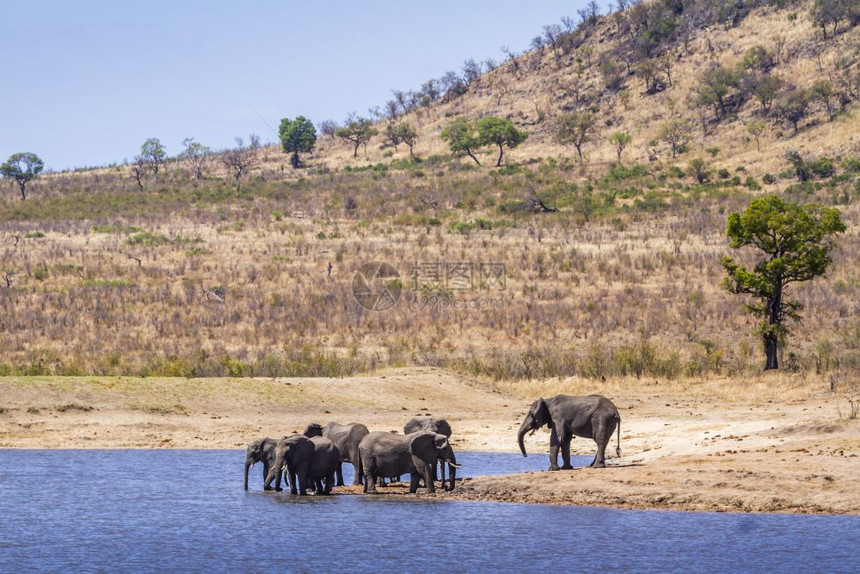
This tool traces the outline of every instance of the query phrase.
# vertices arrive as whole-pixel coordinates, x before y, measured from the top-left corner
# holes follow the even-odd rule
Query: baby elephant
[[[434,465],[440,460],[449,464],[451,468],[450,489],[454,488],[457,464],[453,451],[445,435],[423,431],[405,435],[401,435],[384,432],[371,432],[361,441],[359,448],[364,476],[364,493],[375,493],[377,478],[410,474],[410,493],[415,493],[418,487],[419,479],[423,477],[429,493],[435,493],[433,470]]]
[[[327,494],[331,492],[340,455],[337,449],[328,439],[321,437],[308,438],[301,435],[293,435],[280,440],[275,449],[275,461],[266,479],[268,485],[275,480],[275,491],[281,491],[281,477],[284,471],[288,474],[291,494],[306,495],[309,484],[316,494]]]

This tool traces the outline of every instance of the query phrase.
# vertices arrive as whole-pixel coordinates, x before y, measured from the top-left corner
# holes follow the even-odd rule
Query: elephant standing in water
[[[404,426],[404,434],[410,434],[414,432],[423,431],[438,433],[443,435],[450,439],[452,432],[450,424],[444,419],[423,418],[425,419],[413,418]],[[443,463],[441,467],[442,474],[441,478],[443,489],[445,486],[445,467]],[[434,465],[433,474],[436,479],[439,480],[439,474],[436,465]]]
[[[266,483],[266,479],[275,460],[275,451],[278,440],[265,437],[252,442],[247,448],[246,459],[244,467],[244,490],[248,491],[248,478],[250,469],[256,462],[263,462],[263,472],[264,490],[270,490],[270,481]]]
[[[370,432],[365,425],[359,423],[341,424],[330,422],[324,427],[316,423],[309,424],[304,433],[308,437],[321,436],[330,440],[339,451],[340,457],[336,472],[337,486],[343,486],[342,462],[351,462],[354,468],[353,486],[362,485],[362,477],[361,462],[359,452],[359,443]]]
[[[340,457],[338,450],[328,439],[321,437],[308,438],[302,435],[295,435],[285,438],[278,442],[275,451],[275,461],[266,480],[268,485],[274,479],[276,491],[281,491],[281,477],[285,469],[289,478],[290,490],[291,494],[307,495],[308,484],[312,485],[314,491],[318,494],[329,494],[333,487],[336,470]]]
[[[559,445],[561,448],[563,464],[562,469],[571,469],[570,458],[570,442],[574,436],[594,439],[598,448],[597,453],[590,466],[597,468],[605,466],[605,449],[617,427],[617,440],[616,455],[621,457],[620,440],[620,416],[616,407],[609,399],[599,395],[579,396],[558,395],[547,399],[540,398],[533,402],[518,432],[518,441],[523,456],[527,456],[524,441],[527,431],[534,431],[548,424],[551,430],[550,447],[550,471],[559,470],[558,461]]]
[[[376,493],[376,478],[383,477],[399,476],[410,473],[410,493],[416,493],[420,477],[424,478],[428,491],[433,494],[435,490],[432,469],[439,459],[451,466],[451,477],[449,490],[454,490],[457,464],[452,448],[444,435],[428,432],[418,432],[407,435],[399,435],[386,432],[371,432],[362,440],[359,448],[361,456],[362,467],[365,475],[364,493]]]

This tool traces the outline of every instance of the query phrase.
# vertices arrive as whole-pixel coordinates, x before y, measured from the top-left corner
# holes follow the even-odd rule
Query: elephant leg
[[[558,459],[559,447],[559,441],[556,433],[554,429],[550,429],[551,434],[550,439],[550,452],[549,456],[550,462],[550,471],[556,471],[560,469],[557,463]]]
[[[270,466],[264,459],[263,464],[263,490],[271,490],[271,482],[266,482],[269,473]]]
[[[435,473],[435,465],[426,465],[424,471],[425,481],[428,492],[432,494],[435,493],[435,487],[434,483]]]
[[[605,468],[605,455],[606,447],[610,441],[615,430],[616,424],[614,418],[610,421],[601,423],[594,434],[598,449],[594,460],[591,466],[595,468]]]
[[[337,466],[336,475],[337,480],[336,485],[337,486],[344,486],[344,481],[342,471],[342,462],[338,462]]]
[[[376,493],[376,481],[377,477],[375,472],[366,468],[364,470],[364,493]]]
[[[562,458],[563,464],[561,468],[569,470],[573,468],[570,461],[570,446],[572,437],[565,437],[561,444],[561,448]]]
[[[290,493],[294,495],[298,494],[297,485],[297,475],[295,470],[290,469],[288,475],[289,473],[289,479]]]
[[[353,486],[357,486],[361,485],[363,481],[361,465],[358,463],[353,463],[354,471]]]
[[[410,483],[409,492],[412,494],[416,493],[419,485],[420,474],[414,471],[410,473]]]
[[[305,467],[299,470],[297,478],[298,486],[298,491],[299,495],[303,496],[307,496],[307,485],[308,478],[306,464]]]

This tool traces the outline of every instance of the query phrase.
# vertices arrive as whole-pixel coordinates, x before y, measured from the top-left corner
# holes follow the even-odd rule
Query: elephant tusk
[[[448,462],[448,463],[451,467],[458,468],[462,468],[462,465],[454,463]]]

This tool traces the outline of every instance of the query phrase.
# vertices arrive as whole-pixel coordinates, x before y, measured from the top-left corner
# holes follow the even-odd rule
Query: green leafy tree
[[[166,152],[164,147],[158,138],[148,138],[141,146],[141,151],[140,155],[149,165],[153,173],[156,182],[158,182],[158,174],[160,166],[164,164],[166,160]]]
[[[810,101],[810,95],[805,89],[795,89],[790,92],[777,103],[777,114],[784,120],[792,124],[795,136],[798,132],[799,124],[807,114]]]
[[[187,138],[182,141],[184,149],[180,156],[188,163],[192,170],[195,178],[199,180],[202,175],[202,168],[209,157],[211,153],[210,148],[194,140],[194,138]],[[138,178],[138,183],[140,186],[140,181]]]
[[[832,261],[831,254],[834,244],[833,236],[846,230],[846,226],[841,219],[839,210],[815,204],[796,204],[787,202],[775,195],[753,200],[743,213],[735,212],[729,215],[727,229],[730,246],[735,249],[750,246],[758,249],[763,255],[751,270],[727,256],[720,258],[727,275],[722,284],[730,293],[751,295],[756,301],[746,307],[752,314],[762,319],[756,331],[762,338],[766,359],[765,370],[778,369],[777,351],[780,343],[784,343],[789,331],[786,325],[788,319],[799,320],[802,303],[786,299],[786,289],[792,283],[810,280],[824,274]]]
[[[632,140],[632,138],[628,132],[615,132],[609,137],[609,142],[614,146],[619,164],[621,163],[621,159],[622,153]]]
[[[690,161],[688,168],[688,174],[696,179],[697,182],[701,184],[706,182],[708,180],[710,173],[709,166],[707,162],[700,158],[695,158]]]
[[[582,146],[589,141],[596,122],[596,117],[594,113],[586,111],[581,112],[572,112],[561,115],[556,121],[554,136],[557,142],[568,145],[572,145],[577,149],[579,164],[583,166],[583,161]]]
[[[763,114],[768,114],[775,99],[779,92],[785,84],[784,80],[775,74],[765,74],[756,81],[753,91],[754,96],[759,100]]]
[[[384,134],[388,146],[393,146],[396,152],[399,144],[405,144],[409,149],[411,158],[413,155],[413,149],[418,137],[417,130],[407,122],[402,122],[398,123],[389,123],[386,127]]]
[[[474,122],[466,118],[461,117],[456,119],[449,125],[442,129],[440,135],[441,139],[447,143],[453,155],[458,156],[466,155],[474,160],[477,165],[481,165],[474,152],[482,146],[480,139],[476,131]]]
[[[700,84],[697,90],[698,94],[697,102],[701,105],[708,105],[712,107],[718,120],[721,119],[726,112],[726,100],[731,91],[739,85],[739,75],[733,70],[723,66],[707,69],[700,79]]]
[[[6,162],[0,165],[0,174],[4,177],[15,181],[19,187],[22,201],[26,200],[26,187],[28,183],[38,177],[44,168],[44,163],[36,154],[29,152],[22,152],[11,155]]]
[[[375,129],[371,120],[359,117],[348,122],[347,126],[337,129],[336,136],[350,143],[354,146],[354,157],[357,157],[357,151],[360,146],[364,147],[366,153],[366,147],[371,138],[378,134],[378,130]]]
[[[297,116],[293,121],[288,118],[282,118],[279,128],[279,134],[282,146],[284,152],[291,154],[290,161],[293,168],[298,168],[303,165],[299,156],[300,153],[311,153],[315,146],[317,138],[316,129],[312,122],[303,116]]]
[[[499,155],[497,160],[496,167],[500,167],[503,157],[505,147],[511,149],[515,148],[527,139],[528,133],[522,130],[518,130],[514,124],[508,119],[491,116],[487,116],[480,119],[477,123],[477,129],[479,141],[483,145],[496,145],[499,149]]]
[[[830,81],[822,79],[816,81],[813,85],[809,93],[810,99],[817,101],[823,104],[827,111],[829,119],[832,122],[834,118],[833,100],[836,95],[834,88]]]

